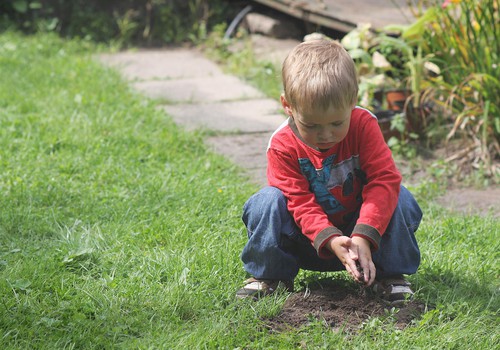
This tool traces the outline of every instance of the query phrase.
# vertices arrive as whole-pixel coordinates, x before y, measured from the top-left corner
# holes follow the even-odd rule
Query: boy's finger
[[[358,249],[353,249],[351,248],[347,251],[349,252],[349,256],[352,260],[357,261],[359,260],[359,254],[357,250]]]
[[[376,268],[373,262],[371,262],[370,265],[370,278],[368,284],[368,285],[372,285],[374,283],[376,275]]]
[[[368,280],[366,275],[367,273],[361,266],[361,265],[357,259],[356,262],[356,268],[358,273],[358,277],[357,278],[360,283],[364,283]]]
[[[374,282],[376,273],[375,265],[370,261],[366,267],[364,268],[363,269],[364,277],[364,281],[367,286],[369,286]]]
[[[355,261],[349,258],[348,257],[345,261],[344,265],[346,269],[346,270],[353,278],[358,279],[358,274]]]

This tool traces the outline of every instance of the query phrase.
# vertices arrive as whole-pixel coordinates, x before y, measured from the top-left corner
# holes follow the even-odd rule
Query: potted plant
[[[401,113],[405,101],[409,94],[405,90],[400,88],[402,84],[398,76],[393,73],[398,71],[380,51],[380,35],[372,31],[370,25],[360,25],[342,38],[341,42],[356,63],[359,90],[358,97],[358,104],[369,109],[377,116],[379,125],[386,141],[393,137],[401,138],[404,131],[397,129],[393,127],[393,121],[396,116]],[[396,97],[396,101],[402,101],[402,105],[397,104],[393,101],[392,96],[399,93],[403,93],[402,97]]]
[[[405,111],[411,129],[421,135],[425,131],[427,124],[426,120],[430,108],[429,99],[430,85],[426,77],[430,75],[439,75],[440,71],[438,66],[432,62],[434,54],[424,54],[422,35],[421,34],[424,29],[424,25],[435,16],[435,8],[430,8],[418,21],[408,26],[387,26],[384,31],[399,32],[399,36],[392,36],[384,33],[380,36],[376,47],[382,51],[388,51],[397,52],[399,61],[392,67],[399,67],[400,72],[395,73],[404,77],[401,81],[403,82],[399,100],[391,100],[387,103],[392,109]]]
[[[392,67],[385,57],[377,51],[373,49],[376,43],[377,37],[375,33],[373,33],[369,24],[364,24],[357,27],[348,33],[342,38],[341,42],[355,62],[357,70],[359,87],[359,104],[374,111],[377,111],[385,108],[382,93],[386,86],[393,83],[387,73]]]

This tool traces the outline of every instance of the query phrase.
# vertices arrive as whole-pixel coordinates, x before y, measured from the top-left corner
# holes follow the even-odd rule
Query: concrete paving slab
[[[266,151],[268,142],[273,132],[260,133],[236,135],[227,135],[211,137],[206,140],[206,144],[217,153],[221,154],[225,156],[236,164],[240,165],[248,175],[250,181],[258,185],[263,186],[267,185],[267,179],[266,175],[267,163]]]
[[[127,79],[134,80],[178,79],[183,78],[216,76],[223,74],[220,68],[213,62],[204,57],[202,53],[195,49],[191,48],[181,48],[177,49],[129,51],[110,54],[104,54],[99,56],[100,61],[107,65],[117,68]]]
[[[301,41],[294,39],[278,39],[256,34],[254,34],[249,37],[251,37],[252,45],[255,56],[262,60],[269,61],[275,64],[279,67],[281,67],[281,65],[288,54],[294,47],[301,43]]]
[[[108,55],[101,55],[99,59],[104,64],[117,68],[127,79],[132,80],[132,86],[147,97],[172,102],[172,104],[160,106],[178,124],[191,131],[202,128],[221,133],[233,133],[208,138],[205,143],[216,152],[225,156],[242,167],[252,182],[262,186],[267,183],[266,174],[267,163],[266,150],[268,141],[273,131],[286,119],[281,112],[281,106],[278,100],[266,98],[261,92],[236,77],[224,74],[216,64],[203,57],[199,51],[192,49],[170,49],[166,50],[146,50],[135,52],[125,52]]]
[[[161,107],[173,118],[175,122],[181,125],[186,129],[191,131],[201,128],[224,132],[238,132],[245,133],[268,132],[274,131],[285,119],[284,115],[279,114],[281,107],[278,102],[270,99],[256,99],[250,100],[228,102],[197,104],[165,105]]]
[[[133,83],[134,88],[152,98],[183,103],[183,102],[194,103],[224,101],[263,98],[263,93],[251,86],[246,84],[236,77],[227,75],[217,75],[219,76],[183,79],[152,81],[141,81]]]

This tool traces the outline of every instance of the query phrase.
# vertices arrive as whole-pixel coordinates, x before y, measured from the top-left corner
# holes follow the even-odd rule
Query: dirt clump
[[[372,293],[353,282],[338,281],[329,279],[315,283],[298,292],[291,294],[286,301],[279,315],[265,321],[266,326],[273,332],[281,332],[291,329],[297,329],[318,322],[333,330],[343,330],[349,332],[354,332],[362,327],[369,319],[378,318],[389,319],[397,329],[403,329],[425,312],[426,306],[417,300],[413,300],[399,308],[393,308],[383,303]]]

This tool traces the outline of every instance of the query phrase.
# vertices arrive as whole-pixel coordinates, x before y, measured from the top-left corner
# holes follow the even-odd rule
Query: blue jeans
[[[256,278],[269,279],[292,280],[298,273],[300,268],[315,271],[338,271],[346,269],[337,258],[327,259],[321,259],[307,237],[302,234],[288,210],[285,196],[279,189],[272,187],[265,187],[255,194],[245,203],[243,213],[243,220],[246,225],[249,239],[243,250],[241,257],[246,271]],[[417,229],[422,217],[420,208],[410,192],[401,185],[398,203],[387,229],[383,235],[378,250],[372,253],[372,259],[376,267],[378,278],[403,274],[411,274],[415,273],[420,263],[420,253],[414,233]],[[350,236],[357,219],[357,215],[348,226],[342,229],[344,235]]]

